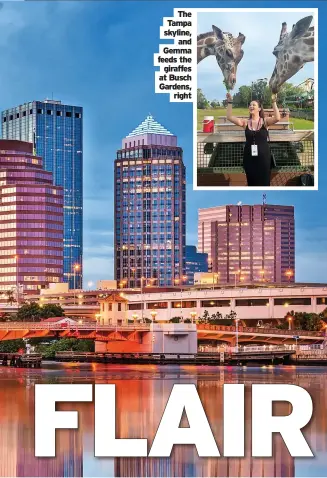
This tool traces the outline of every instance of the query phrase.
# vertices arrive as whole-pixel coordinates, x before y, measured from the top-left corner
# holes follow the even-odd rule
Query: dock
[[[15,353],[7,353],[3,352],[5,353],[0,353],[0,364],[3,366],[8,366],[20,368],[40,368],[42,365],[42,355],[34,353],[27,354]]]
[[[80,352],[57,352],[54,359],[59,362],[103,363],[106,364],[151,364],[166,365],[170,364],[179,365],[244,365],[252,363],[255,364],[267,364],[288,363],[290,358],[295,352],[288,350],[276,350],[271,352],[267,351],[243,352],[234,353],[200,352],[195,354],[149,353],[102,353]]]

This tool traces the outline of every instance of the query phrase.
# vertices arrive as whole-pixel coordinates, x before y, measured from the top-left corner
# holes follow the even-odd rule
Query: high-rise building
[[[138,287],[152,284],[158,286],[173,285],[182,281],[185,273],[185,170],[182,150],[177,144],[177,138],[150,115],[122,141],[122,148],[117,151],[117,158],[115,162],[115,278],[121,287]]]
[[[64,192],[64,281],[69,283],[71,288],[82,288],[82,255],[83,239],[82,235],[83,179],[83,107],[64,105],[60,101],[46,100],[42,102],[35,101],[2,111],[2,139],[12,139],[34,143],[35,154],[43,158],[45,170],[53,172],[54,185],[63,186]]]
[[[208,272],[208,253],[201,253],[197,252],[196,246],[186,245],[185,250],[186,275],[187,278],[186,285],[194,285],[194,274],[198,272]]]
[[[232,205],[213,207],[199,210],[198,223],[198,251],[208,253],[209,272],[217,273],[219,283],[259,282],[278,283],[294,282],[295,276],[295,242],[294,219],[294,206],[270,205],[264,204],[251,206],[247,205]]]
[[[25,293],[32,293],[41,288],[45,288],[50,283],[62,281],[63,273],[63,188],[53,185],[52,173],[44,170],[42,158],[34,155],[32,143],[11,140],[0,140],[0,270],[0,291],[15,289],[19,293],[22,288]]]

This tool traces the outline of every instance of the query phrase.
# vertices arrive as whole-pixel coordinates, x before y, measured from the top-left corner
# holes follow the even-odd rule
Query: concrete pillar
[[[107,350],[107,344],[106,342],[98,341],[96,339],[95,344],[95,352],[98,353],[105,353]]]

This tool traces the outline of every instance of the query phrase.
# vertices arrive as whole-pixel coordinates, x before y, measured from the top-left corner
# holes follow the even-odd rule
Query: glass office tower
[[[186,274],[187,278],[186,285],[194,285],[194,274],[197,273],[204,272],[202,273],[208,272],[208,254],[202,253],[197,252],[196,246],[190,245],[186,245],[185,250]]]
[[[176,285],[186,281],[185,272],[185,169],[182,157],[182,149],[177,146],[177,138],[150,116],[122,141],[122,149],[118,150],[115,165],[115,277],[121,288],[148,286],[146,285],[161,286]]]
[[[62,186],[64,190],[64,281],[69,282],[70,288],[82,288],[82,256],[83,238],[82,234],[83,220],[83,109],[80,107],[62,104],[61,101],[47,100],[42,102],[35,101],[2,111],[2,139],[13,139],[33,143],[35,155],[43,157],[44,169],[52,172],[55,186]]]
[[[271,283],[293,283],[295,279],[295,231],[294,206],[272,205],[264,204],[262,205],[230,205],[213,207],[199,210],[198,223],[198,251],[208,253],[209,270],[217,274],[219,283],[230,283],[234,284],[266,282]]]
[[[49,283],[61,282],[63,273],[63,188],[53,185],[52,173],[44,170],[42,158],[33,155],[33,147],[31,143],[12,140],[0,140],[0,266],[0,291],[6,291],[16,289],[17,299],[20,291],[28,294],[49,286]]]

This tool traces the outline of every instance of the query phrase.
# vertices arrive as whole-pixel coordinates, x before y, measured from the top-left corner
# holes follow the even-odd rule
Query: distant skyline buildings
[[[196,246],[190,245],[186,245],[185,250],[186,275],[187,278],[186,285],[194,285],[194,273],[204,272],[202,273],[208,272],[208,253],[201,253],[197,252]]]
[[[63,187],[64,193],[64,281],[69,282],[70,288],[81,288],[83,275],[83,107],[61,104],[61,101],[45,99],[47,100],[28,102],[18,106],[4,110],[1,115],[2,139],[13,139],[33,143],[36,155],[43,158],[44,169],[53,173],[54,184]]]
[[[115,256],[115,278],[121,288],[142,287],[149,284],[161,286],[180,284],[185,280],[185,243],[186,225],[185,196],[186,183],[182,149],[177,145],[177,137],[160,124],[150,115],[122,141],[122,148],[117,151],[117,158],[115,162],[115,224],[114,228],[115,234],[114,244]]]
[[[33,144],[14,140],[0,140],[0,291],[17,290],[28,294],[32,294],[54,282],[61,282],[63,277],[63,188],[53,185],[52,173],[44,170],[42,158],[33,155]]]
[[[263,204],[261,205],[229,205],[200,209],[198,219],[198,251],[208,253],[208,259],[209,271],[217,274],[217,281],[222,284],[227,283],[286,283],[295,281],[295,239],[294,206],[288,206]]]

